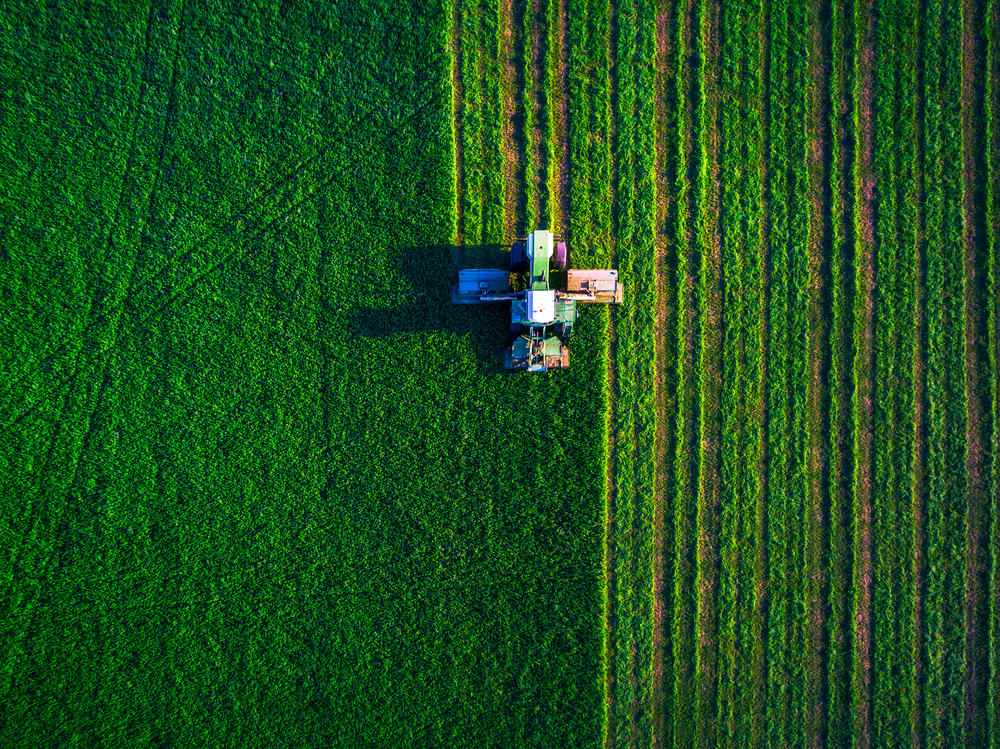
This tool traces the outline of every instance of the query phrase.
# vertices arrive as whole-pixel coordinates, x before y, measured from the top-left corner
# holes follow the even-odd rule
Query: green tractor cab
[[[512,246],[509,270],[495,269],[474,269],[460,270],[457,284],[452,287],[452,302],[458,304],[476,304],[511,302],[511,332],[519,334],[504,353],[504,368],[534,372],[566,368],[569,364],[569,351],[566,343],[576,318],[578,303],[622,303],[623,291],[616,270],[567,270],[567,244],[547,230],[537,229],[527,237],[519,240]],[[512,274],[524,281],[520,291],[511,291],[510,284]],[[553,276],[565,278],[565,288],[556,288]]]

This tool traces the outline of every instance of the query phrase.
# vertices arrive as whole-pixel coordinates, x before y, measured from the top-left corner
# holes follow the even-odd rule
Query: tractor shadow
[[[407,334],[434,332],[447,332],[469,337],[481,373],[498,373],[502,371],[503,352],[516,336],[509,331],[510,303],[478,305],[455,304],[451,302],[452,285],[457,281],[458,270],[468,268],[494,268],[505,269],[509,267],[509,246],[492,244],[471,246],[439,245],[402,249],[395,259],[394,268],[396,275],[389,292],[394,297],[406,296],[410,301],[406,304],[375,308],[360,305],[353,316],[352,326],[357,335],[367,338],[382,338]]]

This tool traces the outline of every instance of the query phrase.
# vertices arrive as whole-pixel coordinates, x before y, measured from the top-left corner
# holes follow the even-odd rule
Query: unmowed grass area
[[[498,366],[508,327],[503,309],[450,307],[454,212],[448,8],[422,3],[204,5],[191,0],[126,10],[94,2],[19,7],[4,15],[0,43],[0,166],[5,176],[0,205],[0,530],[0,743],[6,746],[83,743],[238,746],[594,746],[600,731],[603,317],[580,316],[570,371],[542,377],[504,374]]]

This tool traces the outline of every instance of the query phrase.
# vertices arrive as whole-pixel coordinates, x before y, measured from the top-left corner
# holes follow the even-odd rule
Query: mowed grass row
[[[875,391],[887,394],[873,402],[874,496],[873,537],[884,541],[877,545],[873,562],[872,705],[873,745],[896,746],[907,744],[912,738],[913,633],[910,624],[914,606],[913,559],[912,467],[913,453],[914,389],[912,369],[915,341],[914,314],[916,220],[914,170],[915,13],[912,7],[899,5],[886,15],[897,22],[879,21],[874,32],[874,99],[885,103],[877,111],[874,126],[876,182],[881,186],[876,240],[879,250],[875,281]]]
[[[762,74],[759,113],[721,101],[724,137],[712,151],[712,111],[701,97],[713,91],[712,55],[685,57],[714,21],[708,4],[680,6],[677,17],[677,221],[666,228],[678,248],[679,338],[673,370],[679,380],[675,503],[667,517],[673,533],[670,658],[674,693],[665,701],[661,740],[681,746],[742,741],[753,734],[772,743],[897,746],[909,742],[974,744],[986,736],[987,701],[985,643],[974,633],[987,622],[986,604],[977,599],[981,521],[969,522],[984,500],[970,489],[965,473],[975,436],[993,429],[993,391],[995,351],[969,349],[971,337],[990,335],[986,285],[962,243],[963,228],[987,220],[962,209],[962,194],[984,194],[982,216],[990,216],[989,165],[962,178],[960,124],[976,102],[961,103],[963,14],[975,25],[976,7],[920,5],[873,16],[862,3],[835,3],[829,16],[816,4],[775,4],[758,9],[723,8],[720,88],[747,91],[738,100],[754,102],[753,83],[744,77],[748,57]],[[711,242],[710,223],[689,223],[712,198],[696,176],[710,174],[715,157],[720,159],[722,216],[722,452],[719,502],[707,502],[713,447],[696,439],[711,432],[712,411],[694,405],[712,389]],[[761,700],[737,673],[743,612],[765,616],[758,645],[770,692]],[[742,477],[756,457],[748,413],[766,413],[766,494]],[[745,225],[765,220],[769,255],[759,267]],[[740,170],[764,152],[767,156],[757,204]],[[752,411],[756,351],[766,356],[764,402]],[[738,581],[748,570],[765,604],[742,604]],[[754,548],[747,516],[764,521],[766,548]],[[965,138],[989,137],[989,117],[967,124]],[[766,318],[767,346],[747,349],[747,340]],[[718,561],[699,544],[719,533]],[[753,37],[765,40],[767,55],[747,51]],[[750,294],[767,270],[767,294]]]
[[[653,317],[656,306],[654,231],[655,193],[654,107],[655,9],[650,3],[628,2],[618,5],[615,23],[615,137],[617,265],[629,292],[624,304],[615,311],[616,337],[616,380],[615,515],[616,615],[617,626],[615,712],[617,731],[644,746],[652,740],[652,708],[653,534],[655,406]]]
[[[943,5],[928,1],[925,43],[925,152],[924,165],[927,251],[926,280],[926,303],[928,334],[927,370],[928,428],[928,473],[930,477],[927,496],[928,558],[925,643],[927,664],[926,701],[926,738],[930,745],[962,742],[963,640],[962,634],[965,497],[965,401],[963,367],[962,299],[960,83],[961,40],[961,14],[957,4]]]
[[[762,7],[758,4],[738,7],[723,5],[721,23],[722,44],[720,124],[722,133],[732,134],[732,139],[723,138],[720,157],[721,199],[722,266],[726,276],[723,310],[725,314],[721,416],[721,491],[719,530],[720,564],[718,625],[719,723],[716,734],[718,745],[747,744],[752,741],[751,724],[754,707],[753,673],[757,512],[760,501],[758,478],[762,432],[759,414],[763,357],[761,335],[762,302],[761,207],[761,47]]]
[[[990,503],[992,519],[990,534],[990,548],[995,549],[1000,545],[1000,191],[995,179],[987,179],[986,215],[989,256],[989,287],[987,299],[992,299],[993,303],[989,310],[989,333],[990,337],[989,360],[992,375],[990,393],[992,407],[993,445],[993,456],[990,475],[992,496]],[[988,176],[995,176],[1000,170],[1000,2],[989,0],[986,7],[987,84],[984,104],[986,124],[986,165]],[[989,605],[989,638],[988,655],[991,665],[1000,662],[1000,560],[1000,554],[993,554],[988,591]],[[987,702],[989,742],[1000,742],[1000,668],[990,667]]]

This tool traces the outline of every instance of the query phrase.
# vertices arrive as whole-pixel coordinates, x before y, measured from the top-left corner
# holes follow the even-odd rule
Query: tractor
[[[567,270],[567,244],[548,230],[537,229],[528,236],[517,240],[510,249],[510,269],[459,269],[458,283],[452,286],[452,302],[456,304],[488,304],[506,302],[511,304],[510,332],[517,337],[504,351],[504,368],[534,372],[568,368],[569,350],[566,344],[577,316],[577,304],[598,303],[620,304],[623,299],[623,287],[619,282],[617,270]],[[519,290],[511,290],[512,279]]]

